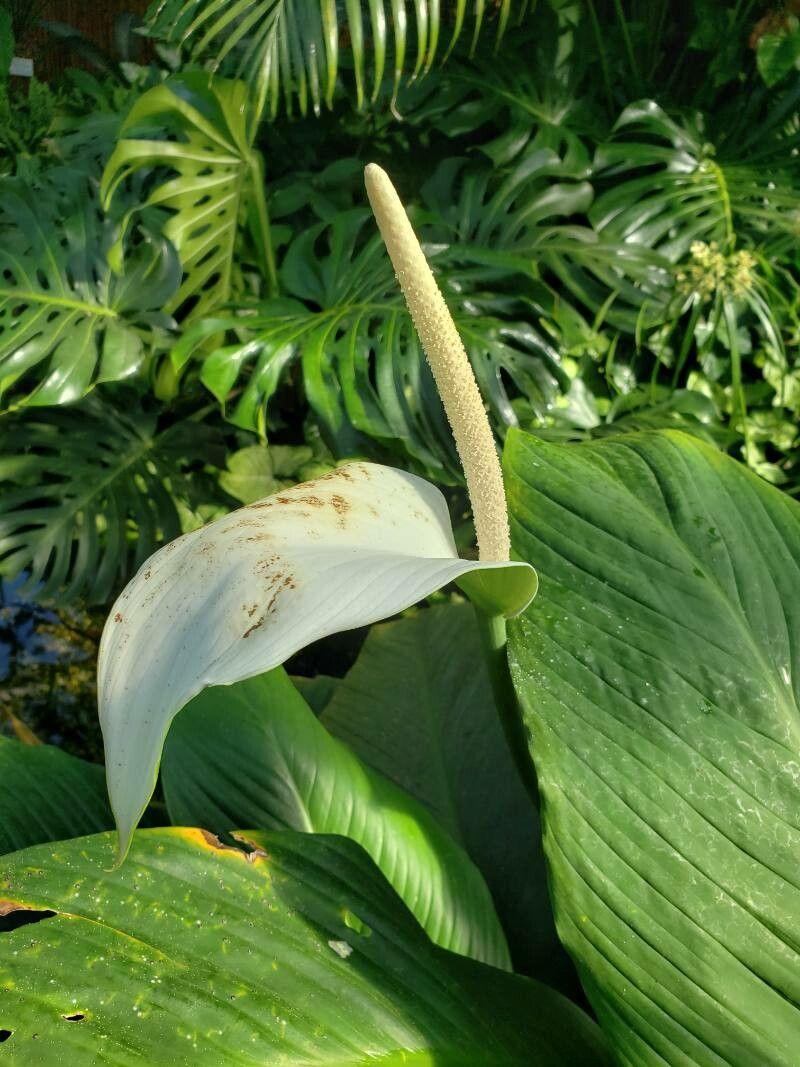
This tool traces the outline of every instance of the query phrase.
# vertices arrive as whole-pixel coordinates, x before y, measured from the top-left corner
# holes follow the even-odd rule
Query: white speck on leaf
[[[343,959],[347,959],[352,954],[353,950],[352,946],[344,940],[329,940],[328,943],[329,947],[338,955]]]

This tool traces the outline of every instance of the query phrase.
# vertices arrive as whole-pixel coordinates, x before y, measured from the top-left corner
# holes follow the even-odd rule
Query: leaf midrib
[[[6,299],[12,301],[43,304],[48,306],[61,307],[76,311],[83,311],[99,317],[120,318],[119,313],[114,309],[101,305],[73,299],[52,296],[46,293],[26,290],[11,289],[0,287],[0,299]]]

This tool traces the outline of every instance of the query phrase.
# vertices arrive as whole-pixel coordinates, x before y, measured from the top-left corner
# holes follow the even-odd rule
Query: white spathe
[[[319,480],[300,484],[238,510],[166,545],[146,562],[114,603],[101,639],[98,667],[98,696],[110,799],[119,832],[121,857],[153,791],[165,737],[172,719],[188,701],[206,686],[231,684],[274,668],[303,647],[326,635],[383,620],[457,579],[470,596],[491,612],[511,616],[524,610],[536,592],[536,573],[528,564],[516,562],[479,562],[458,558],[444,497],[432,484],[405,472],[367,462],[342,466]]]

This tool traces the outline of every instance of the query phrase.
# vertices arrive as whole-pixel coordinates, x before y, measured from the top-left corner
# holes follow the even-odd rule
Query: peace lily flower
[[[120,858],[126,854],[132,834],[152,794],[165,738],[173,717],[204,687],[234,683],[276,668],[299,649],[327,635],[378,621],[400,612],[453,580],[489,617],[510,617],[524,610],[536,592],[537,578],[531,565],[509,561],[508,521],[501,471],[491,431],[467,355],[399,199],[385,173],[371,164],[366,171],[368,194],[453,428],[474,511],[480,561],[459,559],[444,498],[436,487],[407,472],[371,463],[353,463],[239,509],[166,545],[146,562],[115,602],[101,637],[98,668],[99,711],[104,740],[109,794],[119,834]]]

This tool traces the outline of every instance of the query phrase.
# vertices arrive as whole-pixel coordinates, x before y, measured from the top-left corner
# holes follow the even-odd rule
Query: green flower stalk
[[[452,318],[398,195],[386,173],[378,165],[370,164],[365,168],[365,183],[370,202],[402,291],[434,377],[453,434],[466,481],[475,523],[480,560],[485,561],[508,561],[510,549],[509,523],[501,469],[492,431],[472,368]]]

